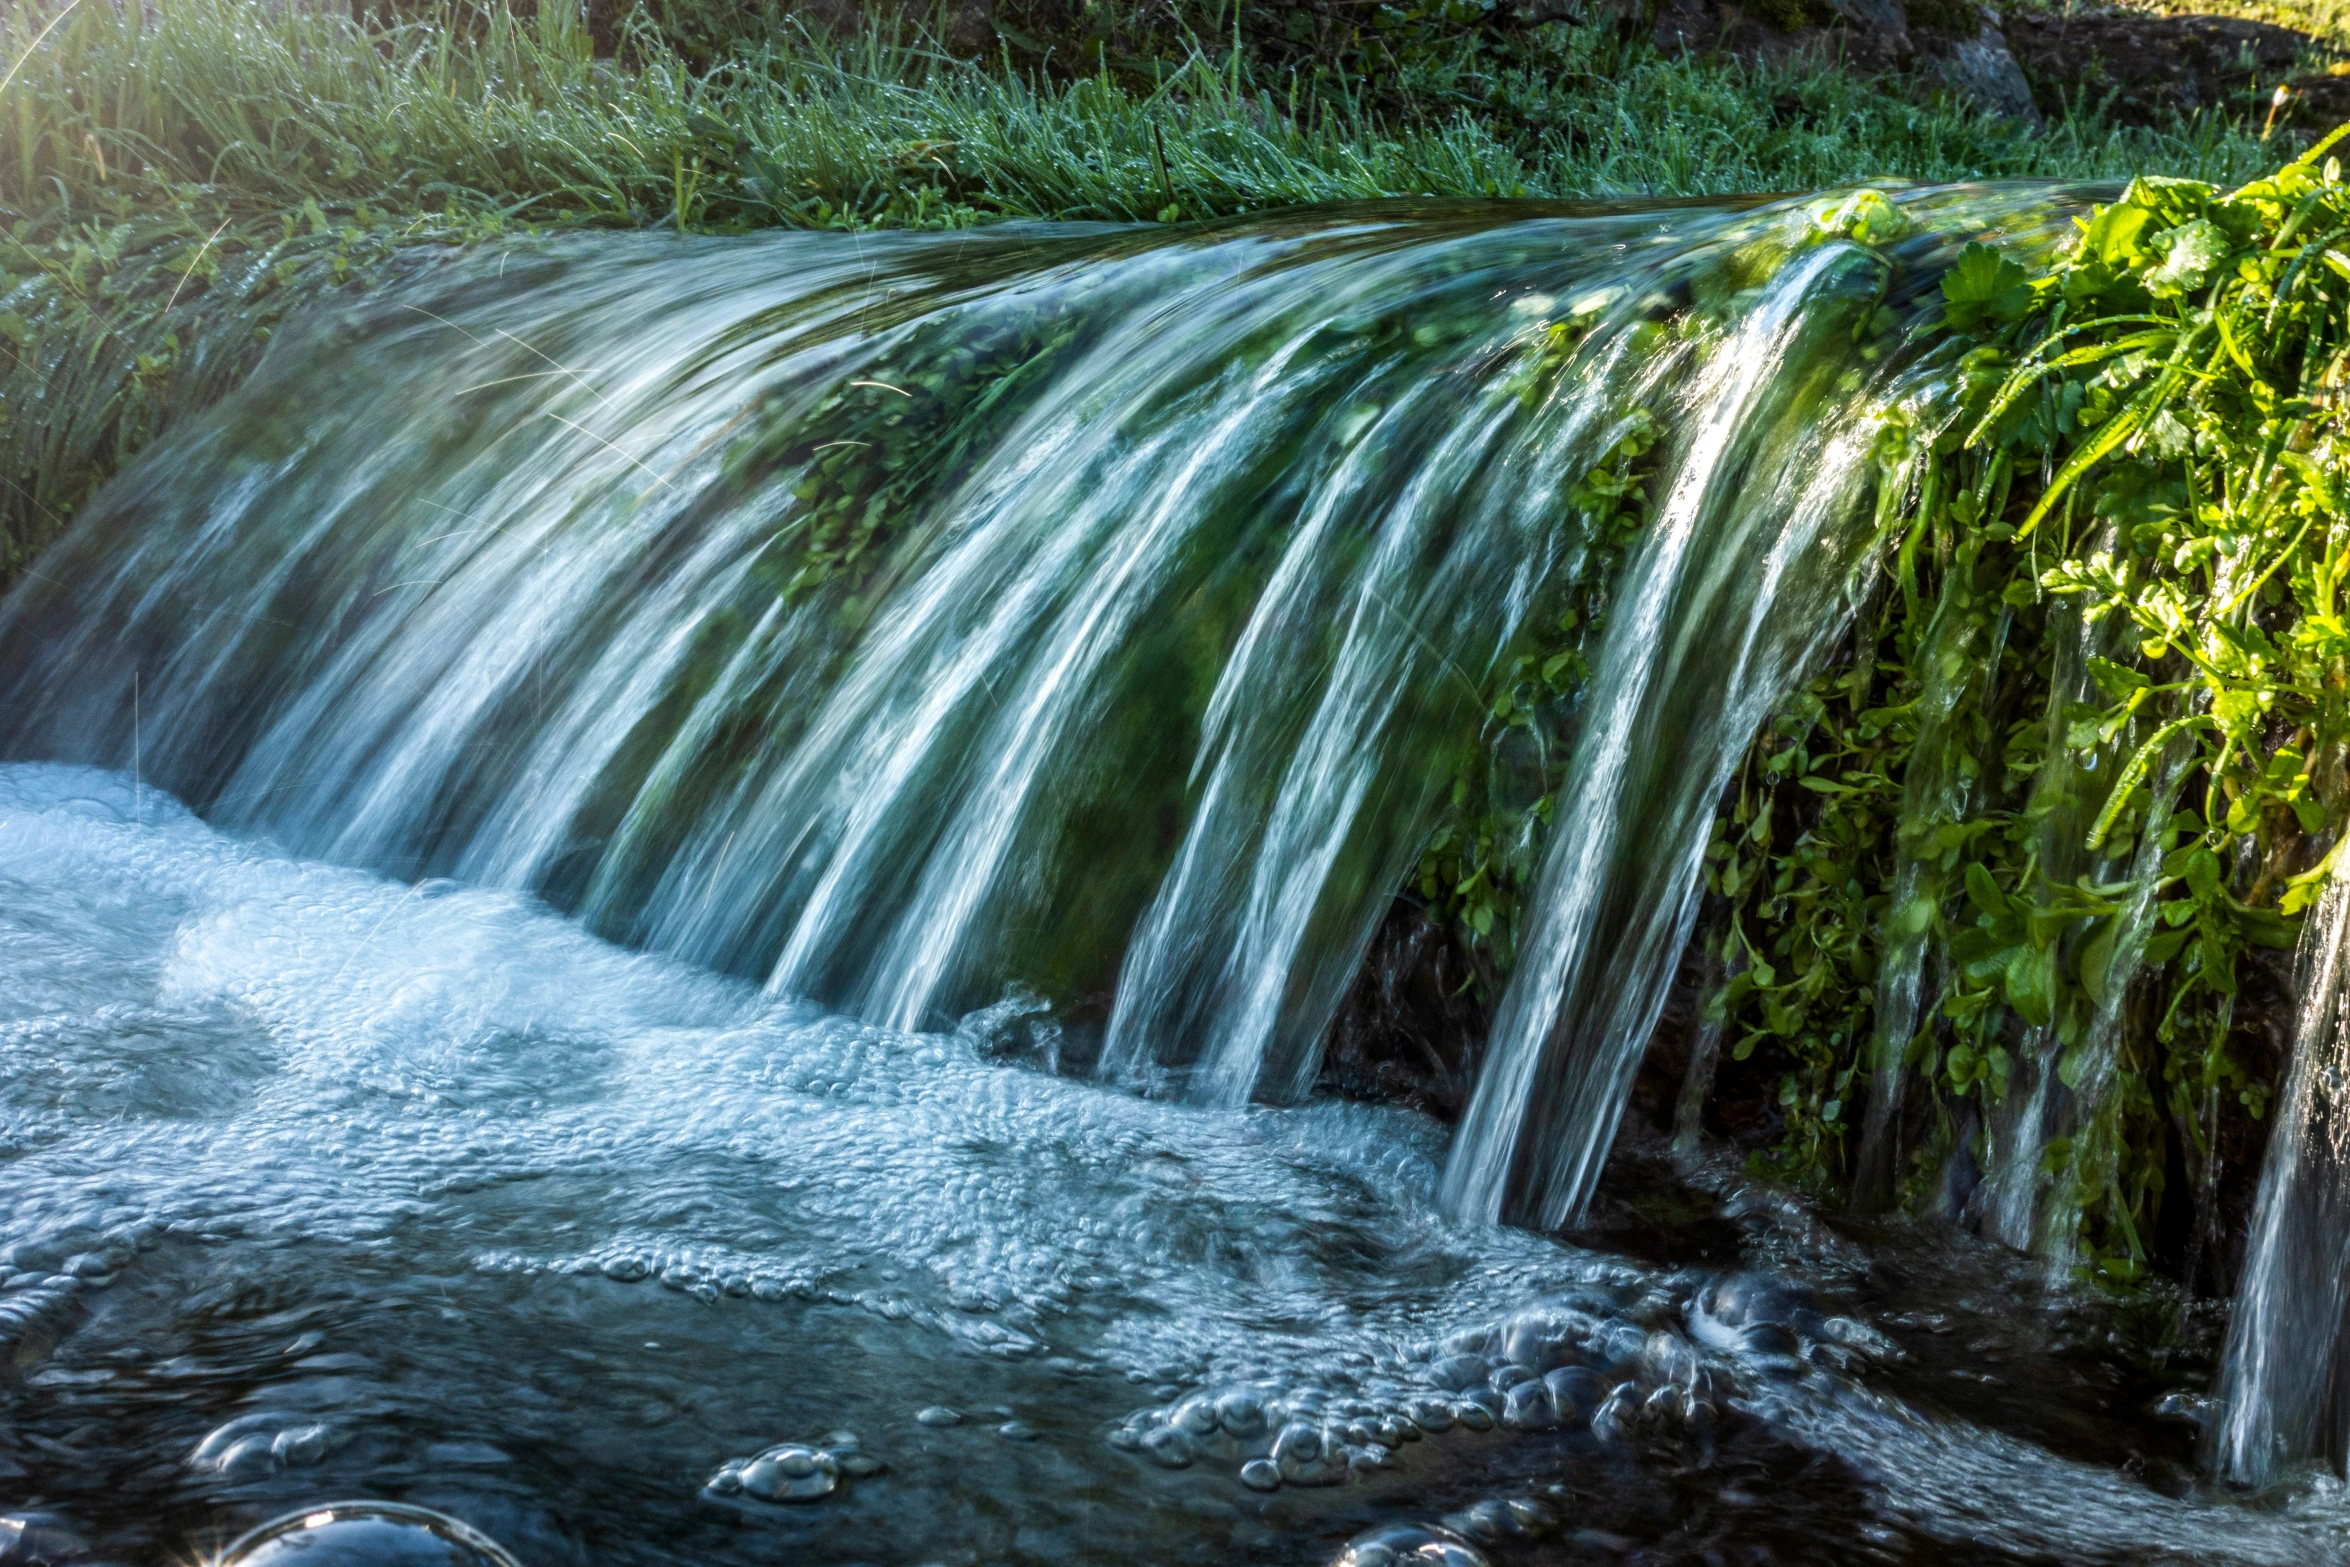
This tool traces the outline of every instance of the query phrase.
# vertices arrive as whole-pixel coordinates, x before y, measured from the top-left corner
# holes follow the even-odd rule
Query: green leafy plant
[[[1914,1077],[1909,1200],[1923,1200],[1954,1148],[1990,1165],[1989,1128],[2033,1079],[2064,1130],[2043,1151],[2042,1244],[2082,1239],[2090,1267],[2119,1283],[2142,1277],[2173,1147],[2205,1171],[2224,1117],[2262,1117],[2272,1088],[2247,1061],[2237,1007],[2248,953],[2291,947],[2301,913],[2332,868],[2349,799],[2343,582],[2350,574],[2343,388],[2350,345],[2350,189],[2322,149],[2238,188],[2142,177],[2046,261],[1972,245],[1944,277],[1942,336],[1958,418],[1923,440],[1926,463],[1877,615],[1842,664],[1794,698],[1762,738],[1717,830],[1709,882],[1729,907],[1726,945],[1745,965],[1711,1003],[1745,1052],[1764,1047],[1785,1064],[1775,1169],[1816,1187],[1852,1179],[1852,1100],[1882,1073]],[[1864,1027],[1906,941],[1928,995],[1915,1036],[1872,1060]]]

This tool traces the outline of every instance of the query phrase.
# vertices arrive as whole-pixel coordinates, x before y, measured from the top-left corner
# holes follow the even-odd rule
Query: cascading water
[[[1625,1089],[1663,1003],[1665,983],[1695,915],[1697,862],[1715,802],[1745,740],[1835,628],[1868,532],[1858,525],[1876,424],[1819,416],[1820,390],[1789,370],[1818,358],[1805,335],[1851,328],[1819,300],[1847,265],[1880,265],[1829,246],[1799,261],[1714,355],[1694,397],[1693,432],[1599,654],[1599,672],[1525,944],[1529,957],[1498,1013],[1491,1053],[1447,1169],[1446,1197],[1457,1211],[1498,1219],[1514,1196],[1523,1211],[1554,1227],[1580,1213],[1613,1136]],[[1602,930],[1613,937],[1612,951],[1595,950]]]
[[[26,577],[0,617],[0,1062],[0,1361],[35,1401],[0,1431],[0,1477],[150,1556],[244,1511],[349,1490],[449,1503],[535,1561],[1268,1561],[1445,1509],[1461,1550],[1573,1530],[1572,1550],[1693,1561],[1849,1539],[1898,1559],[2307,1560],[2342,1534],[2317,1502],[2257,1518],[2112,1479],[2105,1434],[2036,1451],[1950,1414],[1934,1337],[1885,1333],[1847,1246],[1680,1150],[1748,1218],[1753,1250],[1639,1263],[1470,1219],[1582,1215],[1690,927],[1711,811],[1739,749],[1839,632],[1905,494],[1904,433],[1930,428],[1950,366],[1912,337],[1958,244],[1985,233],[2044,243],[2075,197],[2024,187],[1659,210],[1379,207],[1188,231],[1070,228],[929,236],[577,237],[436,264],[280,340],[247,388],[124,474]],[[1494,732],[1509,669],[1585,669],[1488,786],[1548,829],[1487,1062],[1457,1137],[1406,1111],[1304,1099],[1346,988]],[[1618,540],[1572,499],[1595,472],[1650,488],[1646,527]],[[1723,1272],[1746,1260],[1807,1268],[1833,1301]],[[121,1463],[77,1457],[99,1427],[153,1432]],[[1537,1482],[1552,1449],[1590,1456],[1588,1479]]]
[[[1597,569],[1565,495],[1637,415],[1675,428],[1662,507],[1597,646],[1588,732],[1565,776],[1554,862],[1453,1180],[1462,1207],[1498,1213],[1517,1145],[1562,1150],[1577,1174],[1527,1191],[1552,1221],[1580,1202],[1688,917],[1686,861],[1633,840],[1694,845],[1733,748],[1835,624],[1866,543],[1872,411],[1897,392],[1840,389],[1857,338],[1894,342],[1887,257],[1798,215],[1331,224],[1152,247],[1123,236],[606,247],[511,260],[501,287],[438,271],[382,301],[337,344],[283,353],[230,412],[118,490],[17,599],[9,619],[13,751],[142,768],[215,819],[333,858],[541,893],[604,931],[904,1028],[927,1027],[1022,983],[1063,999],[1108,992],[1105,1071],[1178,1074],[1211,1101],[1300,1095],[1342,990],[1430,828],[1451,761],[1478,743],[1492,672],[1554,613],[1557,588]],[[1555,1014],[1609,1054],[1575,1106],[1530,1111],[1526,1094]],[[1639,908],[1655,926],[1561,998],[1589,922]],[[364,343],[365,395],[336,398],[319,381]],[[2019,205],[1977,197],[1965,221],[1997,221]]]
[[[2288,1462],[2322,1455],[2339,1466],[2350,1450],[2350,1346],[2344,1339],[2350,1328],[2350,884],[2338,877],[2330,881],[2305,929],[2299,965],[2299,1014],[2291,1072],[2280,1098],[2230,1330],[2219,1393],[2221,1409],[2208,1441],[2217,1466],[2231,1478],[2256,1483],[2269,1480]]]

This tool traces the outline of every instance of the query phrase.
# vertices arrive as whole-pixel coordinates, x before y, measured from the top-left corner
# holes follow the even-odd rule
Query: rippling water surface
[[[1311,1563],[1367,1530],[1448,1523],[1491,1562],[2324,1561],[2339,1556],[2349,1515],[2330,1482],[2245,1501],[2200,1488],[2174,1389],[2204,1386],[2209,1346],[2195,1329],[2170,1353],[2107,1308],[2042,1301],[2037,1274],[1941,1236],[1849,1233],[1720,1171],[1676,1183],[1626,1155],[1583,1247],[1437,1215],[1444,1128],[1402,1112],[1346,1105],[1224,1111],[1149,1101],[1047,1073],[1052,1031],[1016,998],[942,1034],[889,1033],[596,939],[519,895],[328,867],[221,834],[126,774],[30,763],[0,777],[0,1509],[107,1562],[179,1562],[270,1514],[343,1493],[405,1498],[463,1515],[533,1563]],[[739,1461],[787,1442],[816,1449],[825,1496],[761,1501]],[[27,1535],[0,1534],[0,1563],[32,1559]]]

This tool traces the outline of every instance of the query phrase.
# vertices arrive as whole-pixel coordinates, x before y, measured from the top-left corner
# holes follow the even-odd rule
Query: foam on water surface
[[[595,938],[519,895],[435,881],[404,885],[225,836],[123,774],[35,763],[0,767],[0,1361],[0,1486],[61,1511],[116,1559],[144,1560],[335,1493],[392,1494],[469,1517],[531,1562],[770,1560],[779,1548],[837,1561],[1298,1561],[1366,1533],[1358,1558],[1444,1541],[1500,1559],[1697,1559],[1741,1538],[1751,1559],[1802,1559],[1795,1542],[1834,1517],[1860,1559],[1991,1560],[2061,1548],[2089,1559],[2319,1560],[2337,1504],[2313,1492],[2281,1515],[2158,1496],[2133,1482],[1870,1390],[1893,1342],[1795,1288],[1652,1268],[1515,1230],[1447,1222],[1434,1205],[1443,1129],[1405,1112],[1326,1103],[1298,1109],[1211,1109],[1146,1100],[999,1059],[1019,1043],[1016,1002],[943,1034],[893,1034]]]

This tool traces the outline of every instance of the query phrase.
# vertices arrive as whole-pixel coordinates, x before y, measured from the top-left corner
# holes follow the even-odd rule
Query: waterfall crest
[[[1884,432],[1916,425],[1941,371],[1905,348],[1956,245],[1990,230],[2045,231],[2059,205],[2046,188],[1869,193],[1853,202],[1672,208],[1380,207],[1189,231],[1069,228],[954,235],[556,241],[424,266],[359,309],[287,335],[243,393],[161,446],[97,500],[0,615],[0,754],[133,767],[223,825],[320,857],[534,893],[606,934],[914,1030],[1028,987],[1095,1019],[1101,1072],[1151,1090],[1228,1103],[1303,1094],[1346,986],[1446,808],[1462,759],[1493,740],[1496,674],[1557,630],[1562,587],[1590,587],[1608,609],[1572,646],[1592,671],[1534,764],[1549,846],[1446,1192],[1456,1212],[1566,1221],[1588,1195],[1695,912],[1695,870],[1726,771],[1769,708],[1838,632],[1900,475]],[[1661,429],[1653,518],[1616,578],[1569,496],[1638,420]]]

